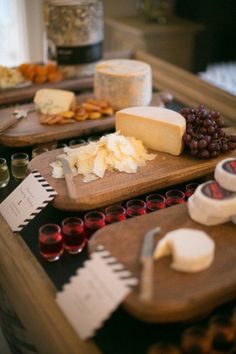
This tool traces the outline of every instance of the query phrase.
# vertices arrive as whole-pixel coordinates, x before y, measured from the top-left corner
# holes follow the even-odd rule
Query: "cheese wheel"
[[[208,226],[218,225],[227,222],[229,222],[236,211],[236,193],[226,190],[219,185],[217,181],[210,181],[198,186],[198,187],[193,195],[189,198],[188,203],[188,209],[190,217],[195,221]]]
[[[40,111],[40,113],[45,114],[52,115],[61,113],[70,110],[75,103],[76,98],[73,92],[64,90],[56,89],[41,89],[36,92],[35,98],[34,96],[34,101],[36,108],[36,109]]]
[[[94,94],[96,98],[107,100],[116,111],[127,107],[136,106],[144,106],[150,104],[152,97],[152,77],[150,65],[140,61],[124,59],[113,59],[115,60],[102,61],[95,66],[94,85]]]
[[[219,215],[215,215],[210,212],[210,208],[203,209],[198,206],[194,201],[194,195],[192,195],[188,200],[188,211],[190,216],[194,221],[204,225],[209,226],[219,225],[230,221],[230,217],[222,217],[218,214]]]
[[[209,267],[213,261],[214,255],[215,246],[214,242],[205,232],[198,230],[187,228],[183,228],[181,229],[175,230],[168,233],[158,242],[154,254],[154,258],[158,259],[164,256],[172,255],[173,259],[171,266],[175,270],[194,273],[195,272],[201,271]]]
[[[215,174],[214,176],[218,183],[224,188],[228,190],[236,192],[236,158],[229,158],[223,160],[217,164],[215,170]]]
[[[158,151],[166,152],[174,155],[178,155],[182,152],[183,146],[183,138],[186,128],[186,120],[182,115],[172,110],[164,108],[148,106],[149,107],[133,107],[124,109],[116,112],[116,131],[120,131],[120,133],[126,136],[132,136],[142,141],[144,145],[148,148]]]

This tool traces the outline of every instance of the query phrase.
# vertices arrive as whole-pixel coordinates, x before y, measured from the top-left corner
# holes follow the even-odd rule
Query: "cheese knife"
[[[154,271],[153,254],[155,243],[155,236],[160,233],[161,229],[160,227],[155,227],[147,232],[144,237],[143,245],[142,245],[140,257],[140,261],[142,265],[141,275],[140,280],[140,299],[143,301],[150,301],[153,297],[154,287],[153,280],[154,282],[153,275]]]
[[[28,108],[30,109],[25,109],[15,110],[12,115],[6,121],[2,122],[0,120],[0,134],[4,132],[7,129],[16,123],[22,118],[26,118],[28,114],[35,111],[35,108]]]
[[[64,173],[65,180],[69,196],[72,199],[77,199],[77,192],[76,187],[74,181],[74,177],[71,168],[67,159],[61,156],[58,156],[57,159],[59,161],[63,164],[62,165]]]

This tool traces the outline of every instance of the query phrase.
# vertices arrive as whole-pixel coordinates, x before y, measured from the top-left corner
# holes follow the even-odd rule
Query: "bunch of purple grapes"
[[[219,156],[220,154],[236,148],[236,135],[227,135],[222,128],[225,123],[221,117],[220,113],[212,110],[208,111],[203,105],[198,106],[200,107],[194,108],[190,108],[184,107],[179,111],[186,120],[186,132],[184,136],[185,145],[189,147],[191,155],[201,158],[213,158]]]

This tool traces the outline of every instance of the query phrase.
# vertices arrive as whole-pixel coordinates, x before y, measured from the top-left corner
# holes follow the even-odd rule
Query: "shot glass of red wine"
[[[105,226],[106,225],[105,220],[105,214],[99,211],[92,211],[87,213],[86,213],[84,217],[85,226],[85,230],[87,239],[88,239],[99,229]]]
[[[44,259],[51,262],[54,261],[58,260],[61,256],[64,250],[63,245],[63,239],[60,226],[56,224],[43,224],[39,229],[39,247],[40,253]]]
[[[132,199],[134,200],[129,200],[126,204],[126,213],[128,217],[132,217],[141,215],[146,214],[146,203],[142,200],[136,199]]]
[[[105,211],[106,223],[110,224],[115,222],[122,221],[126,219],[126,210],[122,206],[116,205],[115,206],[111,206],[106,208]]]
[[[166,206],[172,206],[177,204],[181,204],[185,202],[185,195],[182,191],[178,190],[170,190],[165,193],[166,198]]]
[[[82,251],[85,246],[87,241],[86,239],[84,223],[82,219],[78,217],[66,217],[62,222],[62,232],[64,243],[64,247],[67,252],[71,254],[76,254]]]
[[[151,212],[157,210],[162,209],[166,207],[166,201],[164,196],[160,194],[151,194],[147,196],[146,199],[147,212]]]
[[[186,185],[185,190],[185,195],[187,199],[194,193],[199,184],[197,183],[190,183]]]

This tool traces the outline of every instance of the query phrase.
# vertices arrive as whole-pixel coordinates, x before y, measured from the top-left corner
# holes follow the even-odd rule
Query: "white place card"
[[[57,302],[79,336],[84,340],[94,335],[95,331],[102,326],[103,323],[118,306],[128,294],[133,286],[137,285],[138,281],[133,277],[131,273],[110,254],[103,246],[99,246],[88,261],[85,262],[84,267],[78,270],[75,276],[71,277],[70,282],[64,286],[63,291],[59,292],[56,297]]]
[[[57,193],[48,183],[41,175],[38,171],[32,171],[24,180],[0,205],[0,212],[9,225],[12,231],[20,231],[26,225],[54,198]]]

